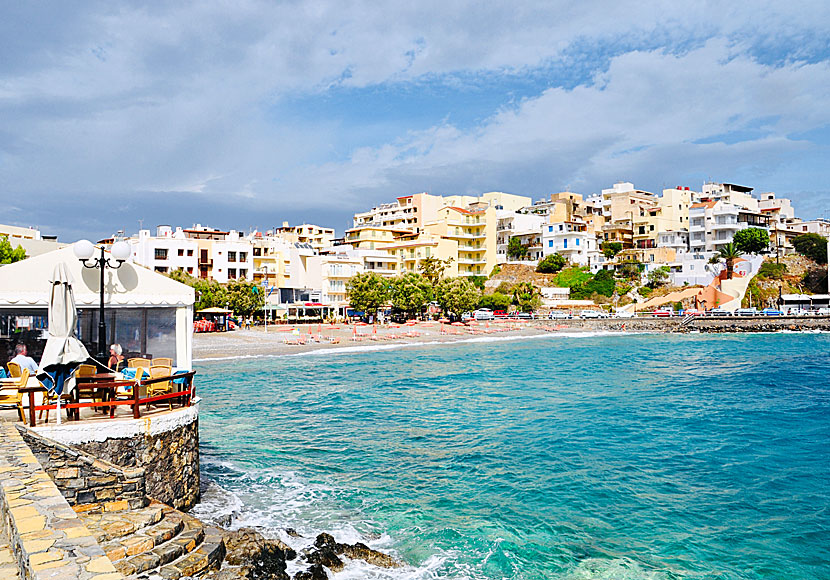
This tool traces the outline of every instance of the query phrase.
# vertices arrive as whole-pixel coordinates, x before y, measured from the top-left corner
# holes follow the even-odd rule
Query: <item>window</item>
[[[178,249],[177,255],[181,257],[184,256],[184,249]]]
[[[236,252],[234,251],[228,251],[227,256],[227,261],[230,262],[235,262],[236,260]]]
[[[261,248],[253,248],[253,256],[256,257],[260,257],[261,255]]]
[[[166,267],[156,266],[155,269],[156,272],[163,273],[167,273],[168,269],[168,267]]]
[[[235,279],[236,277],[236,269],[234,268],[229,268],[228,271],[228,278],[231,279]]]
[[[156,260],[167,260],[168,254],[168,250],[164,248],[156,248],[154,251],[154,256]]]
[[[187,251],[187,255],[188,257],[192,257],[194,254],[194,253],[193,249],[188,249]]]
[[[578,237],[576,240],[576,246],[580,246],[580,240]]]
[[[193,272],[193,267],[188,267],[187,269],[187,273],[190,274],[194,273]]]
[[[241,269],[240,268],[239,273],[240,278],[247,278],[247,269]]]
[[[551,248],[553,247],[553,240],[549,240],[548,243],[548,247]]]
[[[567,249],[568,245],[568,241],[566,237],[564,240],[564,248]]]
[[[239,261],[242,262],[247,262],[247,252],[240,252],[239,255]]]
[[[548,226],[548,230],[550,234],[551,233],[553,232],[553,226],[551,225],[552,226]]]

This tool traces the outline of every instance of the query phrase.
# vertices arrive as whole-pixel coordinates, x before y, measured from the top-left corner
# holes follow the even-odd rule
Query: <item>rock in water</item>
[[[375,566],[386,568],[399,568],[401,564],[390,556],[381,552],[372,549],[361,543],[357,543],[353,545],[341,545],[344,547],[343,554],[352,559],[359,559]]]
[[[307,570],[303,572],[299,572],[294,576],[294,580],[329,580],[326,572],[322,565],[316,564],[312,566]]]
[[[290,576],[286,575],[286,561],[296,557],[296,552],[279,540],[271,540],[264,538],[258,531],[248,528],[243,528],[233,532],[228,532],[224,538],[226,549],[225,561],[230,565],[243,567],[249,580],[288,580]]]

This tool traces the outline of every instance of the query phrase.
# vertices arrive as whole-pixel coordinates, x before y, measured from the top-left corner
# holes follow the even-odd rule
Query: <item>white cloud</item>
[[[25,197],[31,213],[46,200],[107,199],[114,193],[136,200],[147,192],[166,192],[201,205],[223,207],[229,197],[277,209],[335,207],[346,213],[403,192],[420,190],[471,191],[498,189],[539,193],[566,186],[594,188],[620,177],[654,182],[682,175],[719,175],[757,166],[773,172],[786,152],[815,150],[786,136],[827,125],[829,89],[824,34],[829,20],[822,1],[783,6],[779,3],[571,2],[474,3],[324,2],[263,3],[250,0],[227,5],[212,3],[140,5],[103,3],[65,12],[24,13],[27,6],[15,8],[0,26],[0,127],[0,191]],[[402,132],[397,138],[354,149],[346,162],[325,162],[332,143],[350,142],[336,118],[307,122],[269,116],[272,105],[287,97],[296,101],[334,85],[368,87],[413,81],[455,84],[480,75],[539,75],[553,62],[600,68],[592,80],[567,91],[555,77],[548,90],[488,116],[481,125],[468,129],[445,124]],[[694,144],[722,133],[751,129],[759,133],[749,142]],[[823,174],[797,187],[812,191]]]

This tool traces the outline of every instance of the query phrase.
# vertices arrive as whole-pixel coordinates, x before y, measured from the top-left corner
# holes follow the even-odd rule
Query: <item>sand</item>
[[[281,325],[269,326],[267,333],[263,327],[243,329],[222,333],[194,333],[193,358],[195,362],[239,356],[255,356],[291,354],[323,349],[339,349],[365,345],[398,345],[443,342],[453,342],[483,336],[530,336],[544,334],[552,325],[541,322],[498,322],[486,323],[480,322],[474,325],[462,327],[436,323],[420,323],[411,326],[398,325],[357,326],[338,324],[333,325],[325,324]]]

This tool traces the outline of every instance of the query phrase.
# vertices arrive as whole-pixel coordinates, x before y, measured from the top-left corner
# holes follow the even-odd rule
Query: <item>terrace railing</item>
[[[133,419],[141,418],[141,406],[160,402],[175,401],[181,406],[190,406],[195,395],[195,388],[193,384],[194,370],[184,373],[161,377],[149,378],[140,382],[123,380],[94,383],[86,383],[86,387],[110,392],[112,396],[107,400],[87,402],[69,402],[60,404],[60,409],[65,409],[78,420],[81,408],[103,408],[110,410],[110,418],[114,417],[115,408],[119,406],[131,406]],[[43,411],[58,410],[57,403],[35,405],[35,392],[46,392],[46,387],[21,387],[20,392],[28,394],[29,424],[32,428],[37,425],[37,414]],[[174,388],[179,386],[179,390],[152,396],[140,396],[143,389],[146,393],[146,386],[160,383],[172,381]],[[132,392],[130,398],[116,398],[116,390],[118,386],[132,385]]]

